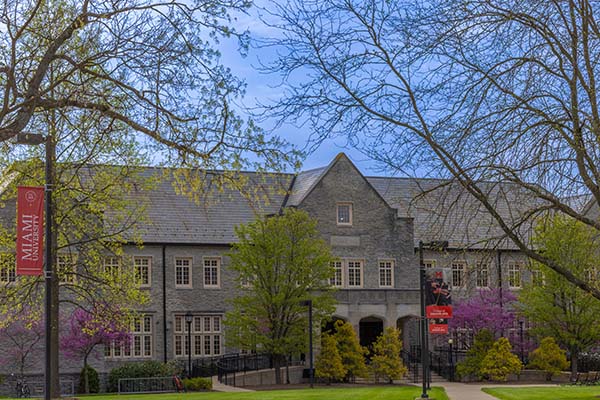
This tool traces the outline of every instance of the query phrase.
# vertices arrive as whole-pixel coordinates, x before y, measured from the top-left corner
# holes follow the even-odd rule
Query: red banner
[[[17,208],[17,233],[16,274],[21,275],[38,276],[42,275],[43,267],[43,243],[44,209],[44,187],[18,187]]]
[[[429,324],[429,332],[432,334],[448,334],[448,325],[446,324]]]
[[[426,317],[429,319],[448,319],[452,318],[452,306],[441,306],[431,305],[426,307]]]

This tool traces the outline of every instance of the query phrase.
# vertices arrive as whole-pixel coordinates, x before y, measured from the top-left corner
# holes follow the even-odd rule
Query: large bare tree
[[[236,114],[235,100],[244,93],[244,82],[232,75],[229,69],[220,63],[219,40],[238,39],[242,50],[247,46],[247,32],[236,32],[230,13],[245,11],[252,3],[247,0],[194,0],[190,1],[122,0],[107,1],[41,0],[5,1],[0,8],[0,141],[5,141],[31,128],[38,114],[44,111],[90,112],[100,120],[121,124],[134,133],[137,145],[149,147],[157,160],[203,167],[237,167],[258,154],[265,163],[277,163],[286,157],[280,150],[281,142],[276,138],[266,138],[251,121],[246,121]]]
[[[284,75],[285,94],[276,105],[270,105],[268,113],[288,122],[312,123],[314,140],[340,135],[348,138],[350,143],[396,171],[429,173],[448,178],[476,199],[501,229],[502,235],[529,257],[548,266],[582,289],[600,299],[599,288],[572,273],[567,266],[547,257],[531,246],[527,229],[542,212],[558,211],[600,230],[600,222],[574,203],[573,199],[589,198],[593,209],[600,205],[600,116],[597,94],[600,54],[600,28],[597,22],[599,2],[585,0],[543,1],[491,0],[433,0],[411,1],[366,0],[288,0],[271,4],[266,20],[281,30],[281,37],[267,44],[277,47],[281,58],[265,68]],[[490,191],[490,182],[500,182],[524,195],[529,201],[507,212],[498,209],[499,186]],[[507,196],[502,206],[518,204]]]

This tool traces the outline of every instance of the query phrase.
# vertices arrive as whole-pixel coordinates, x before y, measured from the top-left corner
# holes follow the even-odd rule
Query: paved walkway
[[[554,384],[528,384],[530,385],[523,384],[519,385],[487,384],[467,384],[455,382],[437,382],[432,384],[435,386],[440,386],[444,387],[450,400],[498,400],[497,398],[483,392],[481,389],[487,387],[531,387],[535,386],[539,387],[548,386],[557,386]]]
[[[214,391],[223,392],[251,392],[252,390],[247,389],[243,388],[226,385],[220,383],[217,376],[213,376],[212,378],[213,388]]]

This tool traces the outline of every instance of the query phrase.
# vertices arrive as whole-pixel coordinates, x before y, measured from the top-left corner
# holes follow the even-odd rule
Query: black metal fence
[[[235,386],[236,384],[235,380],[236,374],[241,372],[256,371],[264,369],[269,369],[273,367],[272,359],[268,355],[260,354],[251,354],[245,355],[239,354],[225,355],[216,362],[217,372],[219,382],[229,385]]]

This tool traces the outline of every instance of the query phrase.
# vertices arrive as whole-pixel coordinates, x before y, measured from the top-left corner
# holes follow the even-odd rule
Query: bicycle
[[[30,389],[28,385],[25,381],[25,380],[21,378],[17,378],[15,390],[16,390],[16,397],[19,398],[29,398],[31,394]],[[14,376],[14,374],[11,375]]]

